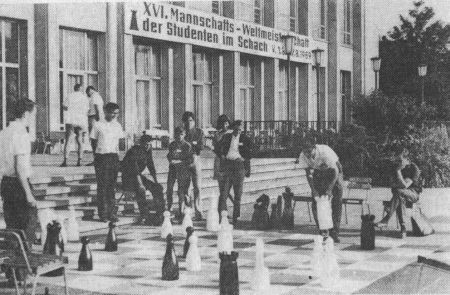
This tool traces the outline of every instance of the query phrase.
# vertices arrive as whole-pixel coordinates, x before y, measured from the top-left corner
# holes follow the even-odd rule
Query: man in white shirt
[[[63,109],[66,111],[65,116],[65,125],[66,131],[65,135],[64,156],[64,160],[60,167],[67,167],[67,161],[68,151],[67,147],[74,133],[76,137],[77,148],[78,146],[77,152],[78,158],[77,162],[77,166],[80,166],[83,152],[82,139],[83,131],[87,131],[88,123],[87,117],[89,109],[89,102],[87,98],[82,91],[82,84],[76,84],[74,87],[74,92],[70,93],[66,98],[63,104]]]
[[[27,236],[30,247],[35,238],[35,227],[37,223],[37,203],[34,197],[29,181],[31,174],[31,164],[30,160],[31,146],[31,140],[27,129],[34,110],[34,102],[27,99],[22,99],[15,102],[13,109],[15,120],[10,122],[9,126],[0,132],[0,168],[2,173],[1,188],[1,195],[3,199],[3,208],[5,221],[7,229],[17,229],[24,230]]]
[[[303,145],[302,152],[296,162],[301,164],[302,167],[305,167],[307,178],[312,194],[312,208],[315,221],[318,226],[317,213],[317,209],[315,197],[325,194],[332,198],[331,200],[333,227],[329,234],[335,242],[339,242],[339,233],[342,209],[343,177],[343,171],[337,155],[329,146],[320,144],[315,144],[315,138],[306,138]]]
[[[124,137],[124,132],[121,125],[117,120],[119,113],[119,106],[114,103],[108,103],[104,106],[105,116],[105,120],[97,122],[94,125],[90,135],[91,139],[95,142],[97,148],[94,157],[94,161],[97,183],[97,200],[98,214],[101,221],[118,221],[115,208],[115,189],[119,167],[119,139]]]
[[[88,122],[88,129],[89,133],[91,133],[94,123],[100,121],[104,119],[104,114],[103,109],[104,103],[102,98],[100,95],[93,86],[88,86],[86,89],[86,93],[88,97],[89,101]],[[96,150],[95,142],[96,141],[91,141],[92,152],[95,154],[95,148]],[[93,165],[93,163],[92,163],[88,165]]]

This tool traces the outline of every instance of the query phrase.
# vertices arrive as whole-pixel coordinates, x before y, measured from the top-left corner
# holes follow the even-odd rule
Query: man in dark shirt
[[[201,212],[202,210],[200,193],[201,187],[202,173],[201,165],[200,154],[203,148],[203,131],[200,129],[195,127],[195,115],[191,112],[188,111],[183,114],[182,119],[184,125],[185,133],[186,131],[185,140],[191,145],[193,152],[193,160],[190,166],[190,170],[192,179],[194,195],[194,202],[195,216],[194,220],[202,220],[202,216]]]
[[[122,162],[122,183],[124,192],[134,192],[135,194],[139,209],[141,218],[146,224],[159,224],[165,207],[165,203],[162,186],[158,182],[152,154],[152,148],[151,143],[152,137],[144,134],[140,140],[140,145],[136,145],[129,149]],[[146,197],[146,190],[150,191],[153,197],[154,208],[156,212],[156,216],[152,217],[150,214],[150,209]],[[147,167],[153,180],[153,182],[143,174]]]
[[[188,194],[190,183],[191,175],[190,170],[190,166],[193,160],[193,152],[190,144],[184,139],[185,135],[184,129],[180,127],[176,127],[174,132],[175,134],[175,140],[169,144],[169,152],[167,156],[170,166],[173,172],[178,183],[178,194],[179,208],[178,219],[181,221],[183,217],[184,208],[186,205],[191,206],[191,200],[186,199],[190,196]],[[168,202],[172,203],[172,200],[168,200]]]

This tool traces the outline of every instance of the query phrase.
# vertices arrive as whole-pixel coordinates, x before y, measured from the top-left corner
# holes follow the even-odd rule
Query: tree
[[[441,112],[437,115],[441,118],[447,116],[450,120],[450,114],[445,110],[450,99],[450,52],[446,46],[449,42],[450,34],[450,24],[443,24],[440,20],[431,22],[435,14],[433,8],[425,6],[423,1],[413,2],[414,8],[409,10],[408,17],[400,15],[400,25],[393,28],[380,42],[380,56],[382,60],[380,72],[380,88],[386,95],[393,95],[404,94],[419,98],[421,84],[417,68],[420,63],[428,64],[428,72],[425,78],[425,101],[437,107]]]

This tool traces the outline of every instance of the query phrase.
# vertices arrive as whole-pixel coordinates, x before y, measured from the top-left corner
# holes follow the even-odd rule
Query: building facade
[[[364,0],[237,0],[233,1],[155,1],[115,3],[64,3],[0,5],[0,22],[1,48],[0,71],[1,127],[8,123],[9,102],[26,96],[38,103],[35,131],[47,134],[61,134],[64,130],[64,113],[61,102],[77,82],[96,87],[105,101],[117,102],[122,108],[121,120],[128,134],[141,134],[143,130],[156,134],[172,134],[174,127],[181,123],[181,114],[187,109],[197,114],[197,125],[205,129],[213,128],[218,115],[224,113],[235,119],[251,121],[291,120],[296,121],[316,121],[319,113],[321,121],[350,121],[349,103],[353,95],[364,91]],[[319,104],[317,104],[317,80],[312,51],[318,47],[325,51],[319,71]],[[283,36],[293,36],[294,46],[288,61],[283,42]]]

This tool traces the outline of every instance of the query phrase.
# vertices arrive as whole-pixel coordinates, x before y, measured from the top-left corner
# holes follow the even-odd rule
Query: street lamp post
[[[427,73],[427,65],[425,64],[419,64],[418,69],[418,73],[421,78],[421,93],[420,104],[423,104],[424,102],[424,89],[425,77]]]
[[[287,56],[287,76],[288,74],[287,83],[287,89],[288,87],[287,96],[287,119],[289,122],[290,118],[290,75],[291,77],[290,70],[290,57],[292,53],[293,47],[294,36],[287,34],[288,35],[283,35],[282,38],[284,45],[285,52]]]
[[[320,128],[320,78],[320,72],[319,74],[320,67],[322,60],[322,54],[325,50],[323,50],[319,48],[313,50],[312,49],[314,66],[316,71],[316,78],[317,86],[316,84],[317,98],[317,130],[321,129]]]
[[[379,87],[378,86],[378,76],[380,69],[381,61],[380,57],[373,57],[371,58],[372,64],[372,68],[375,74],[375,89],[376,91]]]

